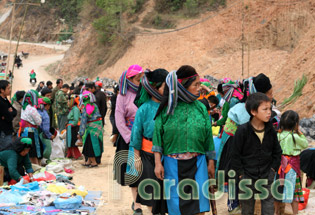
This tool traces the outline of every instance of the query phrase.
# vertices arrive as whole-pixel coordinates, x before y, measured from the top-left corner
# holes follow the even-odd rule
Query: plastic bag
[[[11,203],[18,204],[18,203],[23,201],[23,199],[22,195],[18,192],[6,191],[8,192],[4,192],[0,194],[0,203]]]
[[[56,199],[54,202],[55,207],[58,209],[79,209],[82,204],[82,197],[80,196],[73,196],[75,197],[65,198],[61,197]]]
[[[51,146],[52,150],[50,157],[51,160],[57,158],[64,158],[65,156],[65,141],[60,139],[60,134],[58,131],[56,138],[51,142]]]
[[[20,182],[12,186],[11,185],[11,190],[14,191],[23,191],[27,192],[32,191],[36,191],[40,190],[39,185],[37,181],[26,184],[23,184],[23,180],[24,182],[23,178],[21,181],[20,179]]]
[[[45,171],[44,173],[38,173],[34,175],[34,179],[32,180],[37,181],[52,181],[56,180],[56,179],[55,175],[54,175],[50,173]],[[30,180],[28,175],[27,175],[23,177],[25,179],[23,180],[28,180],[28,181]]]

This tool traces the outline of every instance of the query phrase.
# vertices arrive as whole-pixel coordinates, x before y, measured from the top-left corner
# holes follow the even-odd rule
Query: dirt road
[[[29,56],[29,58],[25,59],[23,59],[23,67],[20,67],[20,69],[15,68],[14,71],[14,77],[12,91],[13,93],[17,91],[18,90],[23,90],[36,89],[37,85],[38,85],[39,81],[46,81],[51,80],[55,86],[55,82],[58,77],[53,77],[48,74],[45,70],[45,67],[62,59],[63,57],[63,53],[62,55],[58,55],[34,56]],[[37,83],[33,88],[29,81],[29,74],[33,68],[35,72],[37,80]]]

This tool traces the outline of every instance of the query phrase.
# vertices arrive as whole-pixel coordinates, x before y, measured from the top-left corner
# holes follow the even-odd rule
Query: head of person
[[[50,109],[51,105],[51,100],[49,98],[45,97],[41,98],[39,98],[38,101],[39,109],[44,110],[44,109],[48,111]]]
[[[217,90],[218,92],[221,96],[222,97],[225,95],[223,89],[222,85],[223,85],[221,82],[219,85],[218,83]]]
[[[298,129],[299,123],[299,117],[298,113],[292,110],[287,110],[289,111],[285,111],[281,116],[280,121],[280,128],[281,130],[290,131],[294,131]]]
[[[88,91],[84,91],[80,99],[79,107],[84,107],[88,116],[90,116],[94,113],[96,104],[95,105],[96,99],[96,98],[94,94],[92,92]]]
[[[194,95],[199,96],[201,88],[200,86],[201,86],[200,78],[196,71],[193,67],[188,65],[184,65],[179,68],[176,73],[177,75],[178,80],[190,93]]]
[[[51,81],[47,81],[46,84],[47,88],[52,89],[53,89],[53,83]]]
[[[259,92],[266,94],[269,98],[271,101],[273,98],[273,92],[272,85],[269,78],[265,75],[265,74],[261,73],[260,74],[253,78],[253,82],[255,87],[258,93]]]
[[[16,94],[16,102],[17,100],[20,104],[21,103],[25,94],[25,91],[17,91]]]
[[[128,90],[133,91],[131,92],[137,93],[140,82],[140,80],[143,74],[143,70],[141,66],[137,65],[133,65],[129,67],[128,70],[124,71],[121,76],[119,80],[119,90],[121,95],[126,95],[127,91]]]
[[[245,106],[247,111],[251,117],[251,119],[253,118],[257,118],[255,119],[262,122],[269,122],[269,119],[270,121],[272,111],[270,110],[272,109],[271,105],[271,101],[269,97],[266,94],[258,92],[259,93],[255,93],[248,96],[250,97],[247,98]]]
[[[38,99],[39,95],[37,91],[35,90],[30,90],[26,92],[24,96],[21,105],[22,103],[23,110],[25,110],[28,105],[35,106],[39,105],[38,104]]]
[[[71,108],[75,106],[79,106],[80,101],[80,97],[76,95],[72,95],[70,98],[69,104],[69,108]]]
[[[42,89],[41,94],[43,97],[47,97],[47,98],[51,99],[52,95],[52,90],[50,88],[46,87]]]
[[[70,88],[68,84],[63,84],[61,88],[62,91],[67,94]]]
[[[80,89],[84,86],[84,82],[80,81],[78,85],[78,86]]]
[[[39,85],[42,89],[45,85],[45,82],[43,81],[42,80],[39,84]]]
[[[5,80],[0,80],[0,95],[4,97],[10,96],[11,92],[11,86],[10,82],[9,82]]]
[[[167,114],[172,115],[177,105],[178,100],[182,100],[186,103],[190,103],[195,101],[200,96],[201,84],[199,75],[193,67],[188,65],[185,65],[180,67],[177,71],[170,72],[166,78],[166,83],[164,91],[162,100],[156,115],[157,117],[161,112],[167,105]]]
[[[137,65],[133,65],[128,68],[126,77],[127,77],[129,81],[130,81],[134,84],[138,86],[139,86],[141,77],[143,76],[143,70],[141,66]]]
[[[94,93],[96,90],[95,84],[92,82],[90,82],[86,84],[85,87],[86,90],[92,92],[90,93]]]
[[[56,84],[59,89],[61,89],[63,85],[63,80],[61,79],[57,79]]]
[[[20,137],[15,140],[13,144],[14,148],[14,149],[19,155],[24,157],[25,156],[28,154],[32,146],[32,139],[30,138],[22,138]]]
[[[165,85],[165,81],[168,74],[168,71],[164,69],[157,69],[153,71],[147,70],[145,71],[140,83],[139,87],[135,101],[135,104],[139,107],[151,98],[156,102],[160,102],[162,99]]]
[[[113,88],[114,94],[116,94],[116,96],[119,92],[119,85],[116,84]]]
[[[219,98],[218,100],[217,96],[212,95],[208,97],[209,104],[210,106],[210,110],[212,110],[217,107],[219,103]]]
[[[261,73],[255,77],[252,77],[243,81],[242,85],[243,91],[244,96],[241,102],[245,102],[248,96],[248,95],[258,92],[266,94],[270,99],[271,101],[273,98],[273,91],[272,86],[270,80],[265,74]]]
[[[103,83],[100,81],[96,81],[95,84],[96,90],[101,90],[103,86]]]

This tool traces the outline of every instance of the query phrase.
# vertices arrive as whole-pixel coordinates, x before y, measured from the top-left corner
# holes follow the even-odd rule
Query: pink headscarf
[[[208,79],[204,78],[200,78],[200,82],[210,82]]]
[[[128,79],[136,75],[138,75],[138,74],[143,72],[143,68],[141,66],[137,65],[131,65],[128,69],[127,71],[126,78],[128,78]]]

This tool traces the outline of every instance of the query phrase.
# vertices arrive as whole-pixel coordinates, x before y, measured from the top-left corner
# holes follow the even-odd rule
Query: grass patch
[[[303,74],[302,78],[299,80],[295,81],[293,92],[290,97],[289,97],[285,99],[284,100],[281,105],[281,106],[285,106],[288,105],[288,104],[296,101],[298,97],[300,97],[302,95],[302,91],[307,82],[307,77]]]

